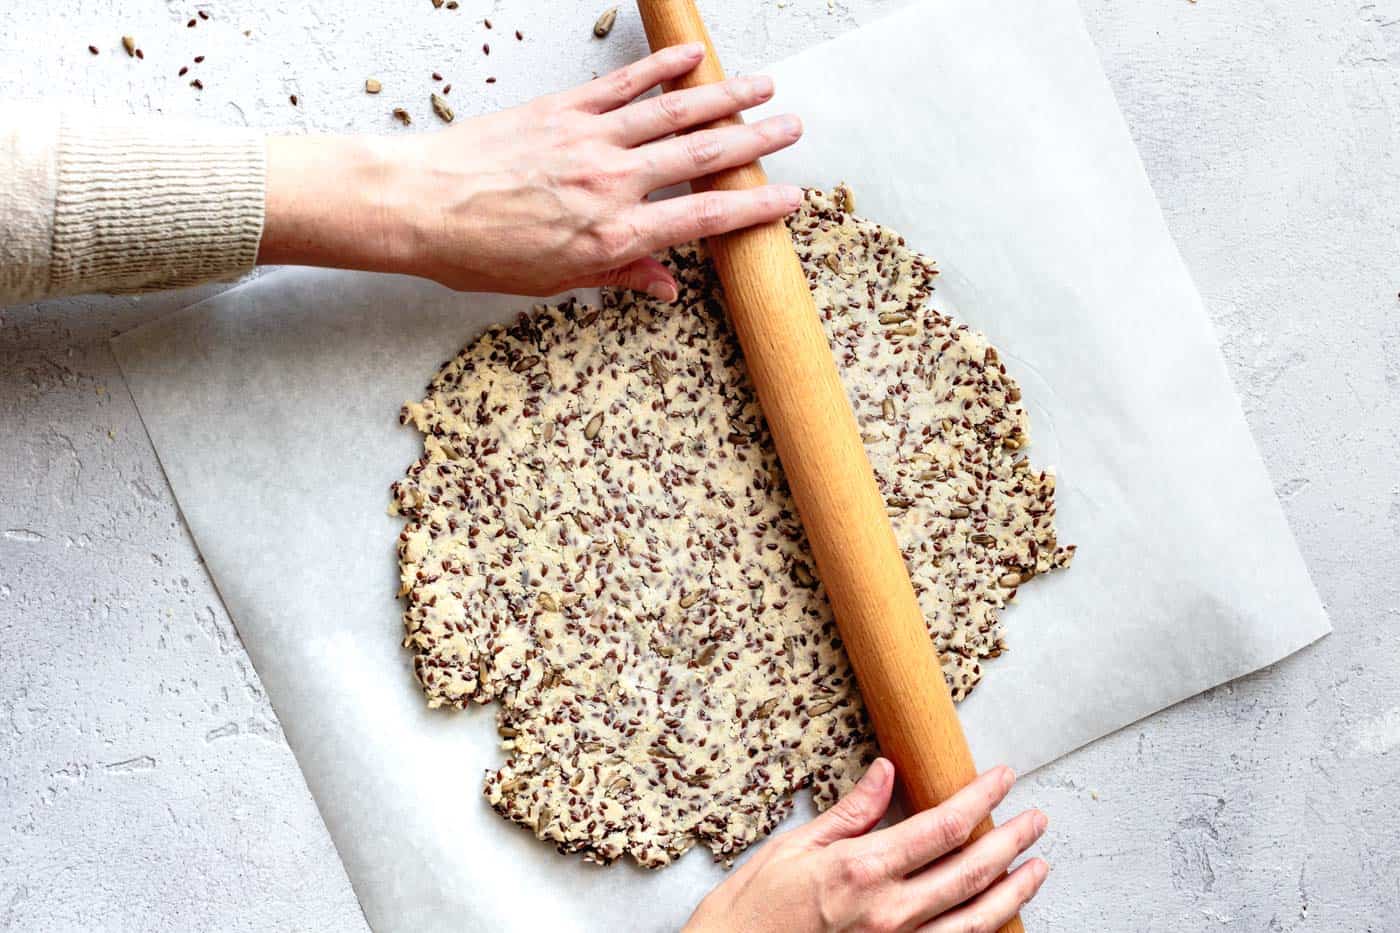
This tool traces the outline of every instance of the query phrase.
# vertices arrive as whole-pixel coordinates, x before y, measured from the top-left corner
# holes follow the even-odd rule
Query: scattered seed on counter
[[[523,32],[519,30],[515,30],[515,38],[519,41],[523,41],[524,37]]]
[[[197,14],[199,18],[206,21],[210,19],[210,14],[203,10],[198,10]]]
[[[382,86],[381,82],[374,78],[370,78],[365,81],[365,92],[368,94],[378,94],[382,91]]]
[[[442,96],[435,93],[431,95],[431,102],[432,108],[438,117],[448,124],[454,121],[454,112]]]
[[[136,58],[140,60],[144,60],[144,53],[142,49],[138,47],[135,51]]]
[[[490,19],[484,19],[483,22],[485,28],[489,30],[493,28],[492,24]]]
[[[434,81],[442,81],[443,77],[438,71],[433,71],[431,76]]]
[[[99,49],[94,45],[89,45],[88,50],[91,54],[95,56],[100,54]]]
[[[485,79],[485,84],[492,84],[496,83],[497,79],[493,76],[490,76]]]
[[[195,64],[203,63],[205,59],[205,55],[199,55],[195,56],[193,60]]]
[[[445,96],[450,94],[452,88],[452,84],[446,84],[441,92]]]
[[[294,94],[289,95],[290,104],[293,106],[298,106],[298,95]]]
[[[392,112],[392,116],[400,121],[402,125],[407,126],[412,124],[411,116],[408,111],[401,107],[399,108],[394,108]]]
[[[136,46],[134,37],[128,35],[121,38],[121,43],[129,57],[135,57]]]
[[[187,23],[187,28],[195,28],[198,21],[195,19],[190,19]]]
[[[482,50],[485,55],[490,55],[490,47],[489,43],[483,43]]]
[[[182,66],[179,70],[177,76],[182,77],[189,73],[189,66]]]
[[[204,86],[203,82],[199,79],[196,78],[190,82],[190,86],[198,90],[203,90]]]
[[[594,25],[592,31],[594,36],[598,38],[605,38],[612,30],[615,24],[618,14],[619,8],[615,6],[607,10],[599,16]]]
[[[457,0],[449,0],[445,5],[448,10],[454,10],[458,9],[459,5]]]

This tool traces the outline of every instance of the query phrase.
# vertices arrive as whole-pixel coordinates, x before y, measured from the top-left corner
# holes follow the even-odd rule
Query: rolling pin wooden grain
[[[904,802],[916,811],[933,807],[973,780],[977,773],[911,583],[809,287],[785,225],[778,221],[707,239],[707,246],[724,289],[727,307],[822,579],[883,753],[895,764]],[[723,81],[725,76],[694,0],[637,0],[651,49],[703,40],[707,56],[667,90]],[[695,190],[739,190],[768,183],[758,162],[718,173],[693,184]],[[1014,917],[1001,933],[1022,933],[1022,923]],[[993,828],[988,819],[973,834],[974,839]]]

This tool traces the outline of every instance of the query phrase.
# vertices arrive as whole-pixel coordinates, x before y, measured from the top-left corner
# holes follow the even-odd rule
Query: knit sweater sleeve
[[[261,134],[144,120],[110,124],[69,113],[54,115],[41,106],[0,103],[0,305],[87,292],[127,293],[178,287],[238,276],[254,266],[262,230],[265,200],[266,144]]]

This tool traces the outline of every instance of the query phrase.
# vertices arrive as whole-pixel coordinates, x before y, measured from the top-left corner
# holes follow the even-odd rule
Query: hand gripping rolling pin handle
[[[976,771],[879,491],[805,277],[784,224],[778,221],[707,239],[707,246],[723,286],[728,309],[857,679],[883,752],[896,766],[902,798],[915,811],[935,806],[975,779]],[[667,86],[669,90],[722,81],[725,77],[694,0],[637,0],[651,49],[702,41],[707,55],[693,71]],[[758,162],[717,173],[693,184],[696,190],[739,190],[768,183]],[[1022,923],[1014,917],[1001,933],[1022,933]],[[974,830],[974,839],[993,828],[989,819]]]

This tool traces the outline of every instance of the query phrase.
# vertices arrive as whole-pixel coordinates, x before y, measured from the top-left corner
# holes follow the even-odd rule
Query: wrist
[[[405,179],[410,171],[411,149],[406,140],[375,136],[286,136],[267,139],[266,216],[258,256],[258,264],[294,264],[388,272],[410,271],[414,249]]]

